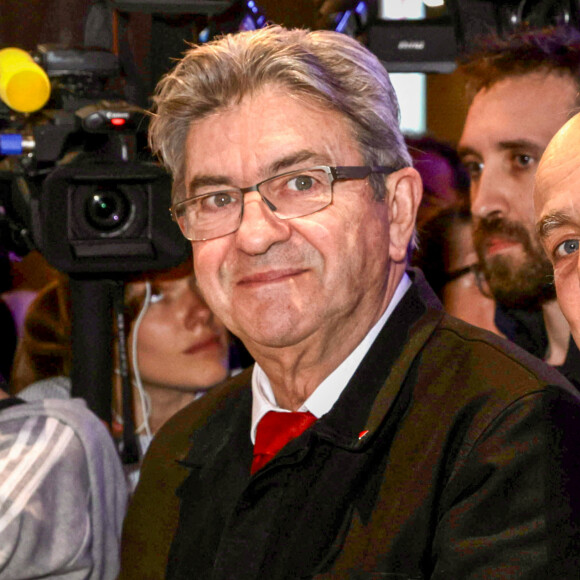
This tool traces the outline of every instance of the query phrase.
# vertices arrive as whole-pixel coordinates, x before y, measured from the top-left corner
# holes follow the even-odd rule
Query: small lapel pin
[[[358,438],[359,441],[363,439],[369,432],[369,430],[364,430],[359,433]]]

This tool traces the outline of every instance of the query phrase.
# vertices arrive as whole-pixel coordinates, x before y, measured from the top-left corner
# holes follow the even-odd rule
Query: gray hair
[[[154,110],[149,132],[150,146],[174,176],[173,196],[174,202],[184,198],[185,144],[191,124],[235,105],[247,95],[255,92],[267,85],[277,85],[285,88],[289,94],[325,109],[338,111],[349,122],[366,165],[392,165],[398,169],[413,165],[399,127],[399,109],[397,99],[386,70],[377,58],[357,41],[343,34],[327,31],[289,30],[279,26],[271,26],[260,30],[227,35],[204,45],[196,46],[187,51],[176,67],[159,81],[154,98]],[[374,173],[371,180],[377,199],[382,199],[385,193],[384,178]]]

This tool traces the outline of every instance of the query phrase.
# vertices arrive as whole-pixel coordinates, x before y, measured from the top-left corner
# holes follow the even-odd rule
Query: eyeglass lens
[[[306,215],[319,211],[332,202],[332,188],[330,175],[324,169],[307,169],[280,175],[262,182],[258,187],[259,194],[268,201],[268,206],[279,219],[289,219]],[[241,222],[244,193],[237,189],[231,189],[199,195],[181,204],[176,211],[176,219],[185,235],[191,240],[205,240],[226,235],[235,231]]]

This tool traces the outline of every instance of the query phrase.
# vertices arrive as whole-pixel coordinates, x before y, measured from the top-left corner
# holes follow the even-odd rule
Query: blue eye
[[[554,253],[558,257],[564,257],[568,255],[572,254],[578,251],[580,245],[580,241],[576,239],[569,239],[559,244],[556,248]]]

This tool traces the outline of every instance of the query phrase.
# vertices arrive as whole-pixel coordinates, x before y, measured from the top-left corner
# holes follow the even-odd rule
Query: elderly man
[[[577,114],[554,136],[543,155],[537,172],[534,199],[537,229],[545,251],[554,268],[554,279],[559,305],[570,326],[575,341],[580,345],[580,265],[578,261],[580,238],[580,192],[578,188],[580,181],[580,115]]]
[[[580,565],[578,465],[575,441],[580,424],[580,401],[560,374],[504,340],[448,317],[419,272],[407,271],[407,257],[422,189],[398,127],[396,97],[382,64],[358,42],[342,34],[273,28],[226,37],[190,51],[158,87],[150,140],[175,177],[173,214],[193,246],[196,279],[209,304],[255,358],[257,364],[171,418],[151,446],[124,530],[122,578],[290,579],[303,578],[493,578],[504,577],[569,578]]]
[[[556,367],[580,388],[580,354],[555,298],[552,266],[544,254],[535,230],[533,215],[533,194],[534,176],[541,156],[551,138],[570,117],[579,102],[580,80],[580,31],[563,28],[518,32],[504,39],[491,39],[480,52],[473,55],[463,68],[474,96],[469,108],[458,150],[471,176],[471,206],[475,222],[474,242],[484,274],[497,304],[496,323],[504,334],[533,354]]]

